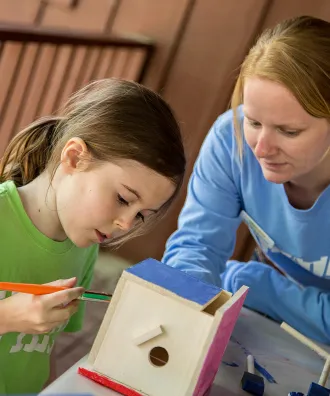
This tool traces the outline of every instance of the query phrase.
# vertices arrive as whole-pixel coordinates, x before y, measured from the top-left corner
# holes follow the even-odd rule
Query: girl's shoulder
[[[2,197],[12,195],[16,195],[17,193],[17,189],[14,182],[10,180],[0,183],[0,197]]]

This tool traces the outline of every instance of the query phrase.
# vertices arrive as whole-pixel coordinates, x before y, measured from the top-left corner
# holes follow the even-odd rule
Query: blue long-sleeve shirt
[[[233,124],[233,114],[231,110],[218,117],[203,143],[189,182],[186,201],[178,219],[178,228],[167,241],[163,262],[222,287],[232,292],[236,291],[244,284],[250,288],[246,301],[247,306],[265,313],[279,321],[285,321],[302,333],[321,342],[330,343],[330,267],[329,263],[330,249],[330,186],[325,189],[311,208],[307,210],[296,209],[289,202],[283,185],[271,183],[264,178],[261,168],[252,151],[244,141],[243,162],[239,162]],[[284,272],[286,277],[268,265],[255,261],[244,263],[229,260],[234,250],[237,229],[242,219],[246,222],[260,247],[268,258]],[[240,111],[241,119],[244,114]]]

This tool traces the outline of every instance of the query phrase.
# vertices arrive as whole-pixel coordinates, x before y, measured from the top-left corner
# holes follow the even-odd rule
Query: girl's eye
[[[143,214],[139,212],[136,216],[136,218],[142,220],[143,223],[145,221],[145,217],[142,215]]]
[[[117,198],[118,202],[122,205],[128,206],[130,204],[119,194],[117,194]]]
[[[119,194],[117,194],[117,200],[121,206],[122,205],[129,206],[129,203]],[[136,218],[143,221],[143,222],[145,221],[145,217],[139,212],[136,216]]]

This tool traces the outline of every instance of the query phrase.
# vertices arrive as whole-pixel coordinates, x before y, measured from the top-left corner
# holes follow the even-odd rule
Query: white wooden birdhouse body
[[[128,383],[137,390],[143,390],[147,395],[176,396],[185,395],[203,349],[203,340],[206,340],[212,325],[212,317],[186,306],[175,299],[170,298],[143,286],[131,281],[126,281],[122,292],[122,296],[118,304],[100,351],[94,363],[94,369],[123,383]],[[104,351],[110,351],[114,359],[109,359],[110,355]],[[143,367],[143,376],[138,368]],[[158,332],[152,332],[159,328]]]
[[[152,259],[148,259],[124,271],[115,292],[91,351],[89,362],[94,371],[142,395],[155,396],[203,396],[212,384],[245,298],[247,287],[243,288],[232,297],[231,294],[213,285],[207,284],[178,270]]]

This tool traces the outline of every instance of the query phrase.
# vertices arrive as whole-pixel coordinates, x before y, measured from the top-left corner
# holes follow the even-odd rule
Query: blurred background
[[[217,116],[227,109],[232,89],[240,64],[249,49],[262,30],[288,17],[307,14],[330,20],[330,0],[0,0],[0,157],[11,138],[24,127],[39,116],[53,113],[60,107],[70,94],[92,80],[113,76],[137,81],[161,93],[173,108],[181,124],[189,162],[187,179],[204,138]],[[135,239],[114,252],[103,251],[97,264],[93,287],[112,292],[123,269],[148,257],[161,259],[166,240],[175,229],[179,212],[185,199],[186,182],[180,197],[168,215],[150,234]],[[105,304],[88,303],[84,330],[80,334],[62,336],[56,348],[59,375],[89,351],[105,311]],[[242,225],[238,230],[234,258],[244,261],[249,259],[255,247],[254,243],[246,227]]]

